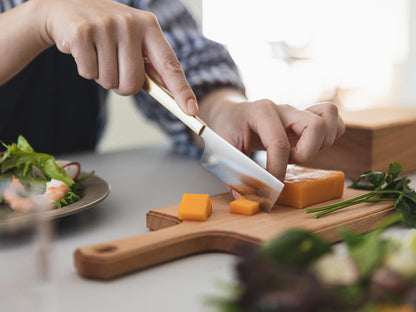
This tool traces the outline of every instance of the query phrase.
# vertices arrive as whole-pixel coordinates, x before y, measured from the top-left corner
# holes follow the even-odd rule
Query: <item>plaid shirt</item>
[[[150,11],[156,15],[166,38],[172,47],[182,65],[189,83],[199,100],[212,90],[222,87],[234,87],[244,92],[244,87],[235,64],[226,49],[221,45],[208,39],[202,35],[194,20],[182,3],[176,0],[118,0],[118,2],[143,10]],[[175,149],[181,153],[193,156],[197,156],[200,152],[193,144],[187,127],[161,105],[144,92],[140,92],[134,96],[138,108],[150,119],[157,122],[160,126],[172,139]],[[20,4],[26,0],[0,0],[0,13]],[[100,118],[105,119],[105,113]],[[104,120],[99,124],[105,124]]]

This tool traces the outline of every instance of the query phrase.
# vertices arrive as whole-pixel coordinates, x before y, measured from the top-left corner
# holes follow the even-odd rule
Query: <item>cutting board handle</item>
[[[220,251],[239,254],[246,248],[258,242],[248,237],[227,231],[203,230],[200,224],[195,224],[195,227],[182,223],[171,227],[143,234],[86,247],[78,248],[74,253],[74,260],[75,266],[79,274],[86,277],[100,279],[109,279],[151,266],[186,256],[197,253],[212,251]],[[194,231],[197,226],[200,230]]]

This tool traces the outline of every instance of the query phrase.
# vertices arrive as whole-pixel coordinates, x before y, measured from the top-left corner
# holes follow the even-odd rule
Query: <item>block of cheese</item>
[[[243,197],[240,198],[231,202],[230,203],[230,212],[233,213],[245,215],[252,215],[256,213],[260,210],[260,203],[253,201],[247,199]]]
[[[289,165],[287,171],[286,177],[284,182],[285,186],[277,202],[278,204],[301,209],[311,205],[342,197],[344,188],[345,175],[342,171],[314,169],[291,165]]]
[[[189,220],[202,221],[206,221],[212,213],[212,202],[208,194],[194,194],[184,193],[182,199],[178,212],[178,215],[181,220]]]

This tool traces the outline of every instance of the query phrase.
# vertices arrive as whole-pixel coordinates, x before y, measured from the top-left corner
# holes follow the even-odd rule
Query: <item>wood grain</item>
[[[309,230],[318,233],[331,242],[335,242],[341,240],[337,228],[344,226],[362,234],[372,229],[376,223],[388,214],[392,208],[392,202],[382,202],[353,206],[319,219],[314,219],[312,214],[305,214],[304,210],[297,209],[281,206],[275,206],[271,213],[260,212],[252,216],[237,215],[229,213],[229,204],[232,199],[228,193],[211,196],[213,204],[213,213],[207,222],[189,221],[182,221],[176,216],[180,203],[149,211],[147,215],[147,227],[154,231],[131,237],[77,249],[74,254],[75,267],[80,275],[91,278],[102,279],[108,279],[168,261],[197,253],[215,251],[240,254],[248,247],[259,244],[275,237],[287,229],[295,227]],[[326,202],[325,205],[337,202],[363,194],[363,191],[345,188],[344,196],[340,199]],[[324,204],[319,204],[310,207],[318,207]]]
[[[308,165],[314,168],[333,169],[343,171],[347,177],[356,178],[362,173],[369,170],[376,171],[387,171],[389,164],[395,162],[400,162],[405,172],[416,171],[416,109],[412,108],[386,107],[384,108],[377,108],[359,111],[341,111],[340,113],[346,125],[346,131],[344,135],[336,141],[332,147],[322,150],[316,159]]]

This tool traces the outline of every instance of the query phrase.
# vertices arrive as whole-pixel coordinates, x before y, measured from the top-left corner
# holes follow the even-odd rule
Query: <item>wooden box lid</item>
[[[332,147],[322,150],[316,159],[307,165],[318,168],[343,170],[347,177],[356,178],[362,173],[369,170],[376,171],[386,171],[390,163],[397,162],[401,163],[404,172],[416,171],[416,108],[392,107],[385,107],[381,108],[375,108],[359,111],[341,111],[340,113],[346,125],[346,131],[344,135],[336,141]]]
[[[344,121],[347,128],[357,128],[373,130],[381,129],[385,128],[405,125],[413,123],[416,123],[416,108],[394,107],[381,107],[377,108],[373,108],[364,110],[356,111],[340,111],[340,115],[341,115]]]

